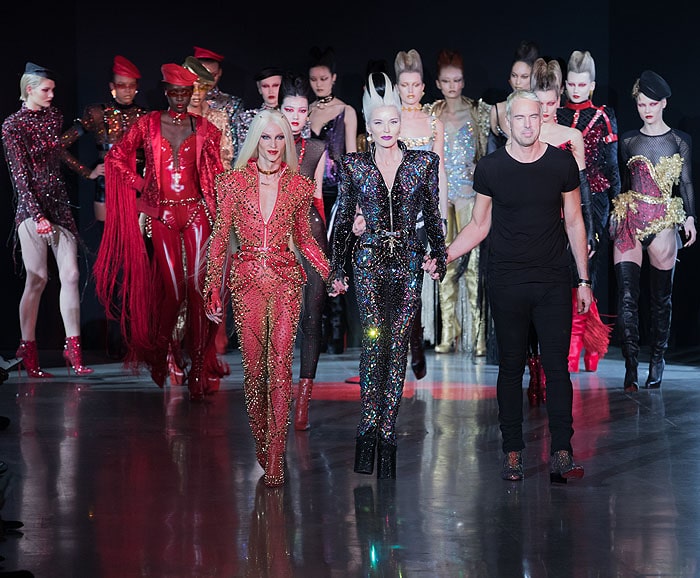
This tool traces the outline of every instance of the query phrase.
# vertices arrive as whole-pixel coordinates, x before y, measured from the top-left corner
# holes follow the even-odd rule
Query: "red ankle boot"
[[[82,353],[80,336],[72,336],[66,338],[64,347],[63,356],[67,364],[72,368],[76,375],[87,375],[92,374],[94,370],[83,365],[82,362]]]
[[[313,385],[313,380],[309,378],[303,378],[299,380],[298,393],[296,403],[296,408],[294,424],[294,429],[298,431],[308,430],[310,427],[308,417],[309,402],[311,398]]]
[[[54,377],[53,374],[44,371],[39,367],[37,346],[35,341],[21,340],[15,356],[22,359],[21,365],[24,366],[28,376],[34,378],[50,378]],[[19,372],[19,366],[18,367],[18,374]]]

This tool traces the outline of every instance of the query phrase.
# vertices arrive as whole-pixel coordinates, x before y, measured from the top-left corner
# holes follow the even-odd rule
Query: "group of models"
[[[385,71],[368,74],[361,103],[367,144],[357,153],[357,113],[332,93],[336,77],[331,51],[315,51],[308,78],[269,67],[256,76],[263,105],[245,111],[240,100],[219,90],[223,56],[198,46],[182,65],[169,62],[160,68],[168,110],[147,112],[133,103],[141,73],[121,55],[114,58],[111,103],[89,106],[80,120],[63,134],[61,113],[53,106],[54,72],[28,62],[20,85],[22,108],[3,122],[2,137],[16,196],[16,231],[27,279],[19,310],[22,338],[17,354],[31,377],[50,377],[39,367],[35,331],[39,301],[47,280],[48,248],[55,254],[61,283],[60,305],[66,333],[64,356],[78,375],[92,372],[81,360],[77,255],[80,243],[61,169],[62,162],[97,183],[96,217],[106,223],[94,269],[97,293],[110,318],[118,320],[127,348],[126,365],[148,367],[155,384],[186,379],[192,401],[215,392],[228,369],[219,355],[225,351],[226,308],[230,302],[243,358],[245,400],[259,460],[267,486],[284,484],[284,459],[292,396],[292,358],[297,331],[301,336],[301,367],[294,428],[309,429],[308,411],[324,330],[331,345],[342,349],[342,321],[323,329],[323,318],[343,313],[339,300],[353,282],[361,326],[360,386],[362,411],[357,431],[355,472],[373,473],[384,479],[396,477],[396,424],[410,348],[413,373],[424,377],[423,330],[436,331],[429,321],[438,280],[442,330],[438,354],[464,349],[479,357],[486,354],[487,304],[493,313],[500,367],[498,385],[505,479],[522,479],[522,409],[518,403],[526,358],[531,370],[530,398],[544,400],[545,377],[552,438],[551,476],[558,480],[583,476],[583,468],[573,463],[570,372],[577,371],[582,350],[586,369],[594,371],[608,347],[608,330],[595,311],[596,249],[608,234],[608,198],[614,202],[610,227],[620,295],[619,314],[626,367],[624,390],[637,390],[639,273],[644,248],[651,259],[652,350],[647,387],[660,387],[670,326],[672,278],[680,229],[686,246],[695,242],[695,211],[690,169],[690,138],[662,121],[670,87],[658,74],[644,70],[632,91],[644,126],[620,139],[625,187],[619,188],[616,117],[609,107],[592,105],[595,66],[589,52],[572,52],[565,80],[557,62],[538,59],[532,44],[525,44],[513,60],[510,98],[493,106],[465,97],[461,55],[445,50],[439,54],[437,84],[444,98],[428,106],[420,103],[425,90],[421,57],[414,49],[396,54],[394,85]],[[85,131],[93,133],[104,163],[87,170],[66,149]],[[481,272],[488,257],[489,292]],[[490,232],[488,253],[478,253]],[[514,200],[513,186],[526,196]],[[567,98],[561,107],[562,82]]]

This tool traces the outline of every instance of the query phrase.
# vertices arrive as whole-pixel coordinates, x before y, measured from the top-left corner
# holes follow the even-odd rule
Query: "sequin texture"
[[[283,166],[280,176],[278,197],[269,219],[265,221],[260,210],[258,187],[258,173],[255,160],[251,160],[246,167],[225,172],[217,177],[216,186],[219,203],[215,225],[210,244],[205,296],[222,283],[232,226],[241,246],[234,256],[229,281],[233,311],[242,351],[244,371],[244,391],[250,424],[260,459],[283,454],[285,449],[291,399],[292,357],[299,318],[304,271],[288,246],[290,237],[309,263],[326,279],[329,272],[327,259],[312,237],[308,216],[314,189],[313,181]]]
[[[67,154],[60,136],[64,117],[57,108],[50,106],[36,111],[28,108],[23,104],[20,110],[7,117],[2,126],[2,137],[6,159],[14,189],[16,206],[15,221],[16,228],[26,219],[37,221],[42,217],[67,229],[77,236],[78,232],[72,213],[68,194],[64,180],[61,174],[61,162],[67,162]]]
[[[431,257],[437,258],[439,277],[444,276],[446,256],[438,202],[438,175],[439,157],[430,151],[410,151],[401,143],[403,159],[398,169],[393,188],[389,191],[373,158],[374,147],[363,153],[351,153],[341,157],[341,178],[333,247],[332,274],[334,278],[344,278],[343,266],[347,250],[353,250],[353,269],[363,333],[360,361],[361,417],[357,432],[358,437],[376,428],[379,438],[391,444],[396,444],[395,424],[402,395],[406,367],[409,335],[423,281],[422,261],[425,250],[416,233],[417,215],[422,211],[431,248]],[[356,204],[361,208],[366,220],[366,231],[356,242],[352,229]]]

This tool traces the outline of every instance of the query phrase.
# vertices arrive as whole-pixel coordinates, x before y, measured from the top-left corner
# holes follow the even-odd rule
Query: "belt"
[[[176,200],[164,199],[159,202],[161,206],[178,206],[194,204],[200,202],[204,197],[191,197],[189,198],[178,199]]]

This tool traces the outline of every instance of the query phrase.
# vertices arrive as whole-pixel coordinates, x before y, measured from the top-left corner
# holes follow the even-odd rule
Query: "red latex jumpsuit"
[[[265,470],[265,484],[276,485],[283,483],[283,466],[291,399],[293,349],[298,326],[305,273],[289,247],[290,235],[299,250],[325,280],[329,274],[329,265],[325,255],[312,236],[309,220],[309,214],[314,188],[313,181],[290,170],[282,163],[276,204],[268,220],[263,219],[260,206],[256,160],[252,158],[246,167],[227,172],[217,179],[218,212],[209,250],[205,295],[221,289],[231,227],[233,226],[241,247],[234,257],[228,282],[231,291],[233,312],[241,346],[244,369],[244,390],[248,415],[255,442],[258,461]]]
[[[203,118],[188,115],[184,122],[190,123],[193,131],[175,151],[161,132],[161,112],[154,112],[139,119],[107,156],[105,167],[107,189],[107,221],[95,268],[98,294],[103,303],[110,304],[115,291],[120,290],[124,306],[121,311],[122,330],[129,347],[128,363],[148,365],[155,382],[162,388],[167,370],[167,353],[181,306],[186,306],[184,346],[192,362],[188,380],[191,398],[200,398],[207,390],[207,376],[216,375],[219,368],[214,347],[215,325],[206,318],[202,296],[205,269],[204,258],[216,207],[213,178],[223,170],[219,156],[220,130]],[[152,241],[152,259],[148,257],[138,221],[138,211],[146,214],[146,232]],[[145,178],[141,178],[135,171],[136,150],[144,148],[146,160]],[[137,200],[134,189],[141,193]]]

